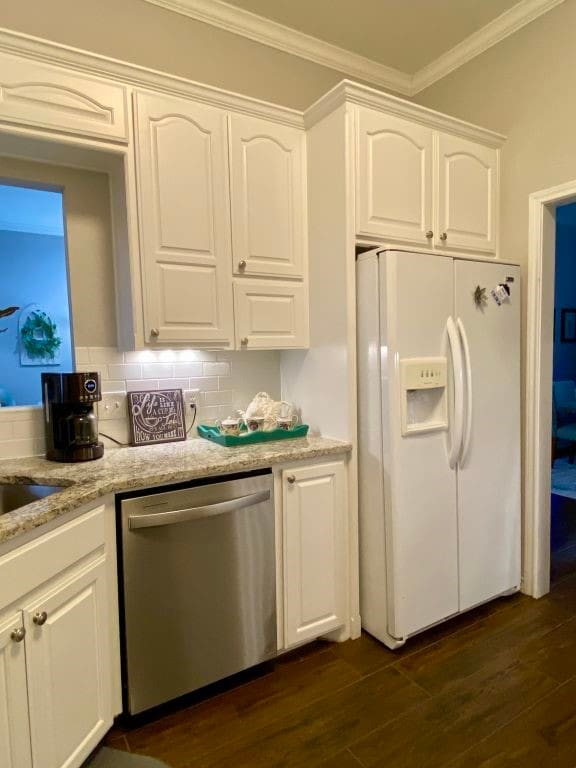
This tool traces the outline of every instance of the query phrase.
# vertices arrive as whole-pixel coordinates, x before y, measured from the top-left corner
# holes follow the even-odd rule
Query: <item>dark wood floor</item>
[[[115,727],[106,740],[109,746],[157,757],[174,768],[263,768],[268,766],[342,768],[476,768],[512,768],[576,768],[576,548],[569,554],[572,527],[576,536],[576,520],[561,520],[572,508],[557,513],[557,541],[553,540],[554,582],[551,594],[538,602],[521,595],[497,601],[415,638],[399,651],[390,652],[368,636],[342,644],[318,642],[280,659],[268,673],[239,687],[135,729]]]

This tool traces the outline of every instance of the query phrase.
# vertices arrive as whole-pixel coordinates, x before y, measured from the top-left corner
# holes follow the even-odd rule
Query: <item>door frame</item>
[[[524,522],[524,559],[522,591],[536,598],[541,597],[550,591],[551,466],[554,293],[556,229],[556,206],[576,201],[576,180],[533,193],[529,199],[529,226],[527,304],[527,353],[525,391],[525,453],[524,476],[525,511]]]

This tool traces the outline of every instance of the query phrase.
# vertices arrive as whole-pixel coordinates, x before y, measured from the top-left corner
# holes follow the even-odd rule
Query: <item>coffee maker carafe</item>
[[[95,403],[101,400],[99,373],[42,373],[42,384],[46,442],[46,457],[50,460],[62,462],[77,462],[97,459],[103,456],[104,450],[103,444],[98,440],[98,419],[94,409]]]

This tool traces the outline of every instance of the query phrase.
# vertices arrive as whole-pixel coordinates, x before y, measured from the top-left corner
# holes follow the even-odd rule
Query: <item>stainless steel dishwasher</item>
[[[275,571],[275,530],[272,473],[268,470],[200,481],[181,486],[118,496],[121,552],[120,580],[125,702],[125,711],[133,715],[219,680],[275,656],[277,648]]]

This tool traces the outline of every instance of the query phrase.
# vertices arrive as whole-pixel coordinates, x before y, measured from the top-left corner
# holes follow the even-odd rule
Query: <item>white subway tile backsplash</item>
[[[230,376],[230,362],[204,362],[203,365],[203,370],[204,376]]]
[[[105,364],[112,363],[120,363],[124,362],[124,354],[115,348],[107,347],[89,347],[89,363],[97,365],[101,363]]]
[[[17,439],[30,438],[44,438],[44,425],[42,421],[31,420],[29,421],[18,421],[13,423],[13,437]]]
[[[127,391],[142,391],[158,389],[159,388],[159,384],[158,380],[150,379],[142,379],[138,380],[127,380],[126,383]]]
[[[90,361],[90,351],[88,347],[75,347],[75,357],[76,365],[81,364],[88,364]]]
[[[159,379],[159,389],[180,389],[184,390],[189,389],[189,379],[166,378],[168,379]]]
[[[123,379],[113,380],[115,379],[110,379],[106,380],[101,380],[101,387],[102,393],[107,394],[109,393],[120,392],[126,393],[126,381]]]
[[[214,377],[205,377],[201,378],[190,378],[189,383],[189,389],[199,389],[202,391],[217,390],[219,387],[218,382],[218,378]]]
[[[77,371],[96,371],[100,374],[103,393],[176,388],[200,390],[196,423],[214,423],[217,419],[236,414],[237,407],[245,408],[257,391],[265,390],[273,397],[280,398],[280,369],[278,352],[209,352],[198,350],[153,350],[123,353],[111,347],[77,347],[75,351]],[[43,409],[29,407],[0,408],[0,458],[12,458],[44,454],[44,434]],[[128,422],[126,418],[100,421],[100,430],[123,443],[127,443],[129,438]],[[116,447],[114,443],[103,438],[106,448]],[[190,431],[190,437],[196,437],[196,429]],[[187,427],[191,423],[187,413]]]
[[[203,362],[183,362],[174,364],[174,376],[179,377],[199,377],[203,375]]]
[[[142,379],[154,379],[165,378],[174,376],[174,367],[172,363],[142,363]]]
[[[210,391],[204,393],[204,402],[206,406],[217,405],[224,405],[231,406],[233,401],[233,392],[229,390],[223,391]]]
[[[108,364],[108,374],[111,379],[138,379],[142,378],[142,365],[137,363],[127,363],[123,364]]]

